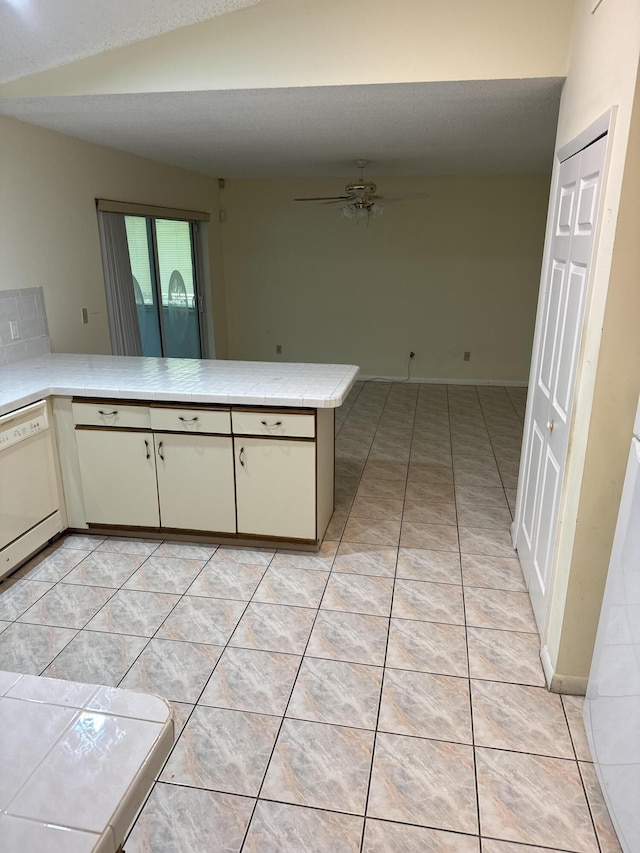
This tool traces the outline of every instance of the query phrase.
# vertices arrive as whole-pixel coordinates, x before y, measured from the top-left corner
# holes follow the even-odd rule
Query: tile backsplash
[[[0,367],[50,352],[50,345],[43,290],[42,286],[20,289],[0,290]]]

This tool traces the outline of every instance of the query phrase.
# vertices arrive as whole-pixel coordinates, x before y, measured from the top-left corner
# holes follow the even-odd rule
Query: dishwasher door
[[[0,551],[22,537],[44,520],[58,511],[60,504],[57,485],[52,438],[46,403],[42,401],[11,413],[0,418]]]

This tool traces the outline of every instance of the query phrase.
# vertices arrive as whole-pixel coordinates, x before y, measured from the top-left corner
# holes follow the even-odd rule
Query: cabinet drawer
[[[304,414],[265,410],[261,412],[237,410],[233,409],[231,415],[234,434],[265,436],[275,436],[306,437],[311,438],[315,437],[315,416],[311,414]]]
[[[150,418],[148,406],[124,405],[119,402],[87,403],[81,403],[73,402],[72,407],[75,425],[86,425],[106,427],[133,428],[150,428]]]
[[[183,409],[170,407],[164,408],[150,407],[151,428],[155,430],[176,432],[230,434],[230,412],[222,410],[192,409],[187,408]]]

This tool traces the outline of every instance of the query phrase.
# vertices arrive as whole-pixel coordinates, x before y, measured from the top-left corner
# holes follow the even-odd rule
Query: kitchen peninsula
[[[208,537],[211,541],[284,543],[318,549],[334,508],[334,409],[341,405],[355,381],[359,369],[352,365],[276,363],[50,354],[0,368],[0,416],[45,399],[54,434],[62,529],[116,531],[188,538]]]

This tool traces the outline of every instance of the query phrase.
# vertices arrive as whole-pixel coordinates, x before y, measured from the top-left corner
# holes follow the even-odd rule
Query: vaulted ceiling
[[[531,76],[514,79],[413,79],[417,82],[381,82],[372,84],[251,86],[222,85],[179,91],[109,89],[84,93],[3,97],[0,89],[0,113],[63,133],[206,174],[231,178],[352,175],[355,158],[372,160],[372,173],[390,175],[500,173],[538,173],[550,170],[563,76]],[[86,4],[86,0],[0,0],[0,81],[15,80],[50,68],[83,68],[83,57],[119,56],[118,47],[152,44],[154,37],[218,17],[239,14],[250,24],[253,19],[242,10],[254,6],[281,13],[288,0],[130,0]],[[320,9],[327,0],[305,0],[305,6]],[[329,40],[329,49],[335,49],[335,62],[344,61],[340,49]],[[181,68],[179,56],[167,56],[167,62]],[[365,61],[376,63],[376,51],[365,55]],[[126,75],[126,61],[119,73]],[[380,78],[385,79],[383,62]]]
[[[133,0],[109,0],[105,2],[88,2],[84,0],[0,0],[0,83],[45,70],[196,23],[261,2],[261,0]]]

